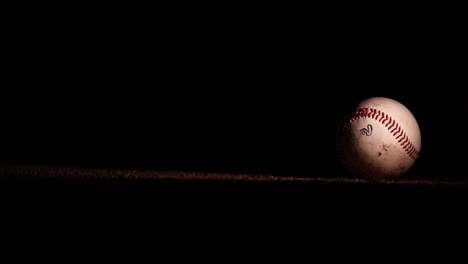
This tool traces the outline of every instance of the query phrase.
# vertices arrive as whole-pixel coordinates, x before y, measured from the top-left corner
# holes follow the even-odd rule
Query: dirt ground
[[[43,255],[47,259],[72,259],[87,262],[117,260],[131,261],[162,260],[166,258],[200,260],[221,260],[225,258],[240,260],[253,257],[265,260],[281,258],[322,262],[350,260],[395,261],[405,258],[416,261],[431,260],[448,261],[462,259],[466,241],[466,203],[468,196],[467,182],[426,180],[421,179],[387,182],[380,182],[341,178],[329,179],[189,172],[165,172],[67,168],[1,166],[1,199],[3,236],[13,249],[30,252],[36,258]],[[20,258],[32,256],[19,254]]]

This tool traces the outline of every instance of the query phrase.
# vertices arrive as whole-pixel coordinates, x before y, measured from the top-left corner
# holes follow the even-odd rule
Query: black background
[[[307,9],[298,7],[226,8],[179,7],[123,8],[65,8],[53,11],[42,8],[26,12],[12,24],[22,25],[15,32],[13,56],[13,95],[2,96],[8,108],[4,112],[4,159],[17,162],[107,167],[144,167],[158,169],[175,169],[296,175],[315,177],[317,173],[335,174],[334,136],[338,120],[355,102],[371,96],[386,96],[402,102],[413,112],[421,127],[422,141],[421,165],[423,172],[456,173],[464,155],[457,154],[467,145],[462,138],[467,105],[463,98],[463,46],[460,21],[453,8],[408,6],[404,8],[379,5],[360,5],[324,3]]]
[[[9,21],[12,37],[6,37],[8,61],[2,107],[2,162],[14,164],[222,172],[329,178],[349,176],[335,158],[335,132],[338,121],[349,108],[362,99],[373,96],[386,96],[400,101],[413,112],[421,128],[422,142],[421,155],[409,175],[423,178],[466,179],[464,168],[466,142],[464,136],[468,107],[463,95],[465,48],[460,10],[454,6],[387,5],[324,2],[307,7],[216,7],[212,6],[148,7],[47,7],[23,9]],[[411,253],[413,244],[418,244],[416,258],[427,256],[426,248],[444,257],[458,251],[452,248],[462,222],[464,191],[456,187],[399,187],[296,184],[182,183],[129,183],[63,184],[8,182],[5,198],[19,203],[10,206],[12,211],[25,207],[21,219],[43,215],[24,234],[32,233],[44,239],[28,240],[38,252],[54,255],[54,250],[63,251],[70,258],[93,258],[95,252],[103,258],[120,255],[112,249],[158,255],[160,251],[140,241],[133,245],[127,241],[148,239],[175,254],[226,256],[250,253],[267,256],[280,251],[313,259],[334,258],[341,254],[360,255],[360,246],[380,248],[369,241],[383,244],[382,256],[401,256],[391,240],[396,238]],[[82,254],[79,249],[83,242],[88,245]],[[372,223],[383,235],[374,234]],[[62,242],[72,244],[65,251]],[[416,221],[429,226],[412,225]]]

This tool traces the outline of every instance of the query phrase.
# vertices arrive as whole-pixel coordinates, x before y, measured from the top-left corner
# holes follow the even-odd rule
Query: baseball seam
[[[382,111],[377,109],[369,108],[365,107],[356,110],[351,116],[346,126],[350,125],[350,124],[359,119],[364,118],[370,118],[375,120],[383,124],[398,141],[398,142],[404,150],[412,159],[416,160],[419,156],[419,151],[414,145],[406,133],[396,121],[391,117],[387,114]]]

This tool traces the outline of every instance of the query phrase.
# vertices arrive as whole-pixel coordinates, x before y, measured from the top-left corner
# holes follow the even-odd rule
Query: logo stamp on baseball
[[[339,158],[350,172],[359,177],[378,179],[393,179],[404,175],[413,165],[419,157],[421,146],[421,138],[420,129],[416,119],[409,109],[401,103],[393,99],[382,97],[372,97],[359,102],[357,105],[338,127],[337,136],[337,152]]]

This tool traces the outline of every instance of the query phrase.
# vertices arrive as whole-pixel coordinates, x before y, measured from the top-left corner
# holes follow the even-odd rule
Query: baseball
[[[337,150],[339,159],[343,162],[344,166],[350,170],[356,176],[374,179],[393,179],[404,175],[413,165],[419,156],[421,144],[421,140],[420,129],[415,118],[408,108],[398,101],[384,97],[372,97],[362,101],[343,119],[338,128],[337,135]]]

